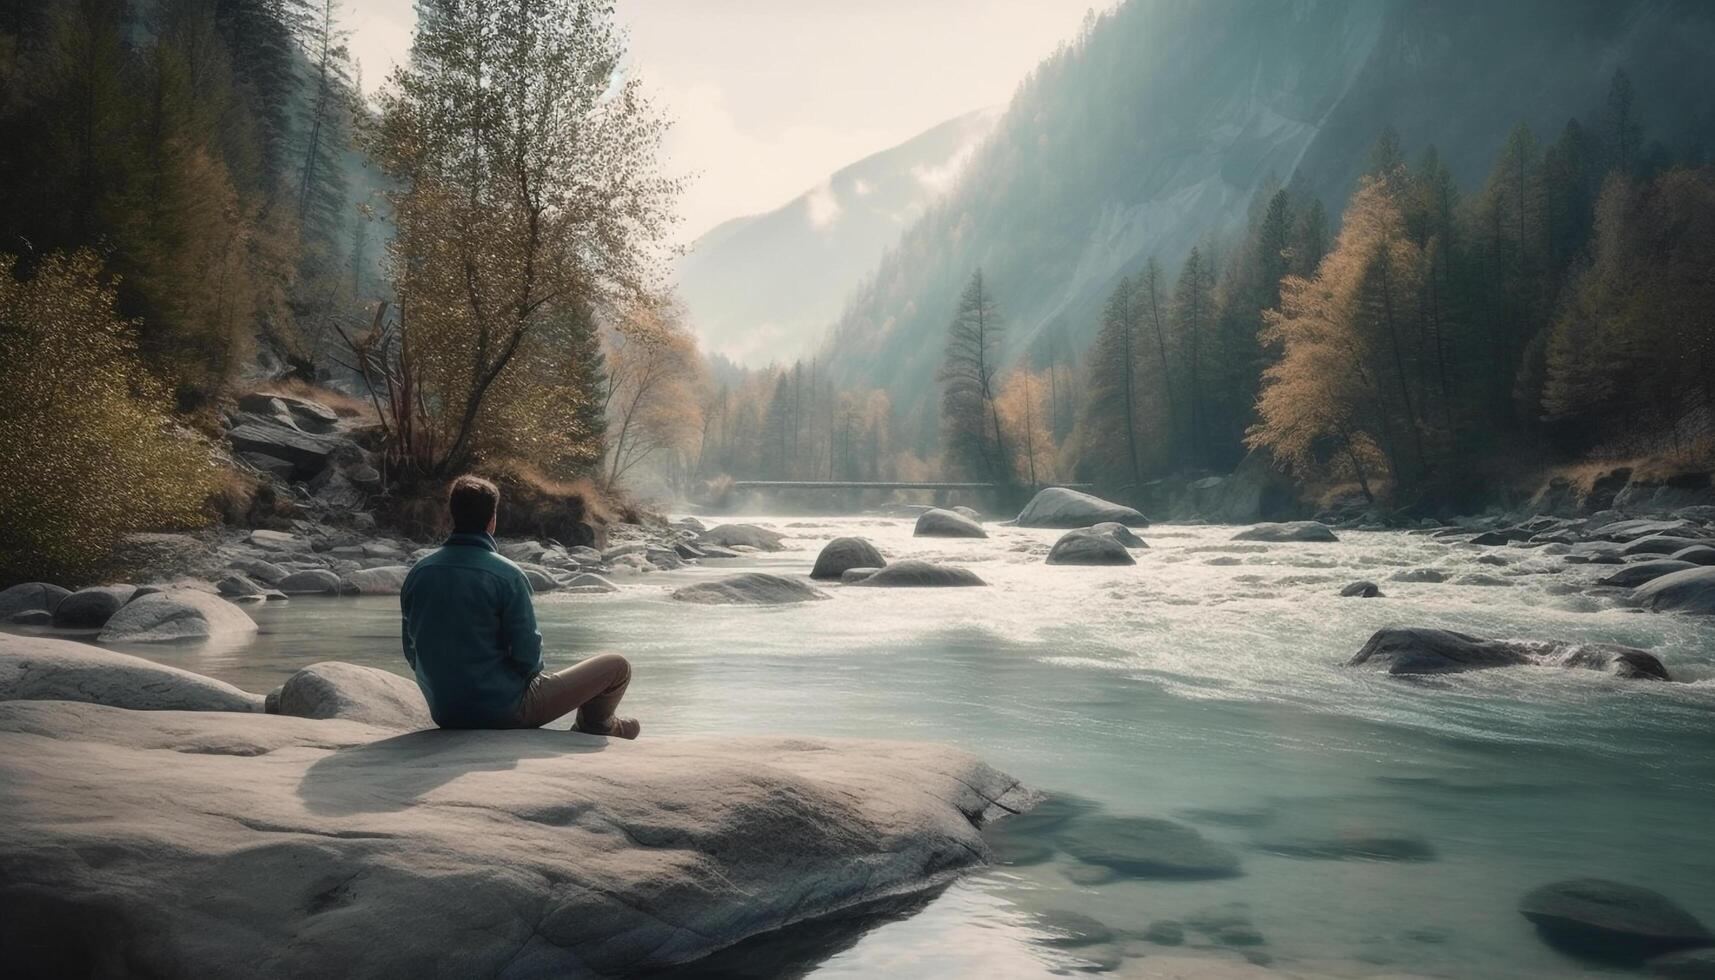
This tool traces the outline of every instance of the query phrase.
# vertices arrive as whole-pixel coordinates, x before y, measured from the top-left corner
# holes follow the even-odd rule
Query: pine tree
[[[1123,464],[1123,470],[1108,475],[1132,486],[1142,482],[1143,467],[1139,444],[1141,423],[1140,362],[1145,351],[1135,283],[1129,278],[1123,278],[1109,295],[1099,330],[1088,356],[1087,393],[1080,425],[1085,457],[1097,461],[1112,459]],[[1123,446],[1123,458],[1118,452]]]
[[[1186,353],[1184,359],[1192,457],[1199,465],[1208,466],[1211,459],[1210,405],[1211,397],[1207,358],[1210,351],[1215,313],[1213,262],[1201,247],[1193,247],[1183,265],[1174,289],[1173,304],[1173,321],[1180,348]]]
[[[1003,349],[1004,330],[996,302],[979,268],[966,285],[949,328],[943,362],[936,378],[942,385],[942,418],[944,452],[950,463],[964,472],[981,475],[998,483],[1009,483],[1012,475],[997,404],[998,378]]]

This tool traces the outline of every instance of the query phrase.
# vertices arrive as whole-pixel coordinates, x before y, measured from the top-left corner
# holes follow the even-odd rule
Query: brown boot
[[[637,719],[615,717],[608,720],[605,729],[598,729],[585,726],[581,718],[572,726],[572,730],[580,733],[628,739],[636,739],[640,733],[642,727]]]

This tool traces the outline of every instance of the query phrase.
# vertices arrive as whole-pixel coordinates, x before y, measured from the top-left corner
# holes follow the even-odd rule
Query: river
[[[1006,839],[1007,862],[965,878],[918,909],[822,940],[755,944],[721,962],[730,975],[892,976],[1032,976],[1107,969],[1135,977],[1257,970],[1239,956],[1271,961],[1270,976],[1611,977],[1547,948],[1515,909],[1522,892],[1560,878],[1607,877],[1651,887],[1715,923],[1715,621],[1638,612],[1587,588],[1608,571],[1518,547],[1478,548],[1400,532],[1342,532],[1339,544],[1232,543],[1233,528],[1155,525],[1134,568],[1047,567],[1042,559],[1059,532],[989,525],[989,540],[913,539],[908,519],[746,518],[788,534],[785,552],[620,580],[617,596],[539,596],[538,615],[553,664],[603,649],[624,652],[636,666],[626,710],[643,719],[646,739],[710,733],[790,733],[945,741],[968,749],[1073,807],[1177,820],[1238,851],[1243,873],[1219,880],[1093,880],[1088,868],[1054,847]],[[337,658],[401,671],[396,599],[301,599],[251,608],[262,632],[240,646],[134,647],[130,651],[265,692],[306,662]],[[1482,635],[1620,642],[1654,651],[1683,684],[1624,681],[1592,671],[1535,666],[1414,681],[1340,666],[1379,626],[1444,626]],[[825,541],[848,533],[870,537],[890,558],[919,557],[968,565],[990,587],[917,591],[829,586],[830,601],[771,608],[693,606],[668,600],[670,588],[736,569],[805,575]],[[1242,948],[1218,948],[1193,928],[1180,948],[1150,945],[1135,936],[1150,924],[1219,907],[1248,920],[1255,933]],[[1278,842],[1367,838],[1414,841],[1411,860],[1309,857]],[[1428,566],[1491,576],[1505,585],[1414,584],[1387,580],[1395,571]],[[1361,577],[1380,582],[1385,598],[1339,598],[1339,587]]]

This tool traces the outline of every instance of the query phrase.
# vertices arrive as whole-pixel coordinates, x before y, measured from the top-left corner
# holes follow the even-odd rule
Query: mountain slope
[[[936,196],[944,192],[999,114],[993,109],[973,112],[947,121],[899,145],[842,168],[822,184],[774,211],[730,220],[699,237],[678,265],[676,288],[707,348],[751,366],[797,357],[817,342],[858,280]]]
[[[1011,325],[1011,355],[1060,338],[1081,351],[1093,334],[1100,297],[1153,253],[1171,270],[1198,239],[1240,226],[1254,195],[1272,179],[1298,179],[1338,214],[1379,131],[1394,125],[1411,155],[1433,142],[1464,187],[1475,186],[1514,122],[1525,122],[1551,139],[1570,116],[1599,107],[1615,68],[1631,73],[1649,132],[1686,143],[1715,135],[1715,109],[1698,94],[1715,89],[1715,63],[1704,55],[1715,41],[1715,6],[1657,0],[1516,0],[1503,5],[1469,0],[1304,0],[1290,4],[1245,0],[1132,0],[1099,19],[1078,42],[1045,61],[1027,81],[954,190],[912,227],[849,301],[828,343],[835,374],[844,384],[886,387],[907,416],[928,396],[958,292],[974,268],[983,268]]]

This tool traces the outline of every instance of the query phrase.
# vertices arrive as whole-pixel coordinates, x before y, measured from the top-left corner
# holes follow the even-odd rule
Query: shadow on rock
[[[423,796],[465,774],[482,771],[500,771],[515,768],[519,760],[601,752],[607,747],[604,739],[578,737],[551,730],[487,731],[455,731],[435,729],[408,733],[337,750],[308,767],[296,790],[308,809],[318,814],[341,815],[405,811]]]

